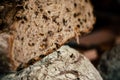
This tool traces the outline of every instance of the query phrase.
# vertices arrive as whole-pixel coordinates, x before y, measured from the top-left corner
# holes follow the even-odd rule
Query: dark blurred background
[[[119,21],[120,17],[120,0],[91,0],[92,3],[94,7],[94,13],[97,18],[96,25],[95,23],[95,28],[106,28],[104,27],[109,28],[115,29],[116,32],[116,30],[119,31],[116,29],[120,29],[119,27],[120,23],[120,19]]]
[[[93,63],[100,72],[103,78],[103,80],[120,80],[120,0],[91,0],[92,3],[94,7],[94,13],[96,17],[96,24],[94,26],[94,30],[92,31],[97,31],[99,35],[102,34],[101,36],[103,37],[97,37],[97,35],[93,33],[93,35],[96,35],[96,40],[98,40],[99,41],[97,45],[95,45],[100,47],[98,48],[97,49],[97,53],[96,51],[97,58],[92,61]],[[90,56],[96,55],[94,54]]]
[[[94,8],[94,14],[96,18],[96,23],[95,23],[93,31],[89,34],[82,37],[80,37],[80,44],[78,44],[74,41],[73,41],[67,44],[74,48],[78,50],[84,54],[93,64],[99,71],[101,74],[103,78],[103,80],[120,80],[120,0],[91,0],[91,2]]]

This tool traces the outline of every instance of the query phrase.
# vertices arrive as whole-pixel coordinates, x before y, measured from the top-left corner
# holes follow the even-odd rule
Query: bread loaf
[[[3,5],[5,8],[5,10],[8,9],[6,13],[4,10],[4,14],[2,18],[1,17],[2,22],[0,26],[1,28],[2,26],[0,36],[1,40],[3,39],[6,41],[4,45],[7,45],[5,46],[7,50],[7,51],[0,53],[2,54],[6,54],[4,55],[5,57],[7,62],[5,63],[8,63],[9,69],[13,71],[17,69],[20,65],[25,64],[32,64],[32,62],[36,61],[59,48],[62,45],[67,41],[72,38],[77,37],[75,36],[80,36],[84,33],[86,33],[90,32],[95,21],[95,19],[92,12],[93,12],[93,10],[89,0],[12,0],[11,3],[5,1],[7,5]],[[2,11],[1,15],[3,13]],[[3,46],[2,43],[1,46]]]
[[[63,46],[59,49],[55,51],[49,55],[45,57],[39,61],[32,65],[27,68],[20,71],[14,72],[16,73],[12,73],[5,75],[1,75],[0,80],[103,80],[99,73],[90,62],[88,59],[79,52],[74,49],[64,45],[65,46]]]

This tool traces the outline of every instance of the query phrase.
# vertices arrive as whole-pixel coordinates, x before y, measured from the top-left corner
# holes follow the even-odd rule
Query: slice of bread
[[[9,6],[9,5],[6,7],[10,9],[5,13],[4,18],[1,18],[1,19],[5,25],[0,25],[4,28],[2,28],[0,36],[1,40],[4,39],[6,40],[6,47],[7,51],[3,52],[5,55],[7,59],[6,60],[8,64],[9,67],[10,65],[10,70],[15,70],[22,64],[29,64],[35,60],[39,60],[41,58],[57,49],[67,41],[72,38],[77,37],[75,36],[80,36],[84,33],[86,33],[90,32],[95,21],[95,19],[92,12],[93,12],[93,9],[89,1],[90,0],[19,0],[15,0],[12,4],[6,2],[6,4],[9,4],[13,6]]]

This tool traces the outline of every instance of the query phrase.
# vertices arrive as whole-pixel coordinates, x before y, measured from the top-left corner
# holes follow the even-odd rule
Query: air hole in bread
[[[25,15],[23,18],[25,21],[29,21],[28,20]]]
[[[54,52],[56,49],[57,48],[53,48]]]
[[[48,35],[51,36],[55,33],[51,31],[48,31]]]
[[[59,54],[61,54],[61,52],[59,51],[56,52]]]
[[[40,9],[41,12],[43,12],[43,9]]]
[[[34,52],[34,55],[36,55],[36,52]]]
[[[41,49],[39,50],[43,50],[47,47],[47,43],[41,43],[39,48]]]
[[[51,12],[52,11],[48,11],[49,15]]]
[[[22,42],[24,39],[24,37],[22,37],[21,40]]]
[[[85,22],[87,22],[87,20],[85,19],[82,20]]]
[[[91,16],[90,12],[88,12],[88,16]]]
[[[67,20],[66,21],[63,17],[63,25],[66,26]]]
[[[34,46],[36,44],[34,43],[28,43],[29,46]]]
[[[25,9],[28,9],[28,5],[25,5]]]
[[[62,28],[60,28],[56,31],[59,32],[63,31],[62,30]]]
[[[83,23],[81,20],[80,22],[81,26]]]
[[[78,17],[78,21],[81,21],[80,17],[79,19]]]
[[[75,18],[79,16],[81,13],[74,13],[73,15]]]
[[[80,25],[78,23],[77,27],[80,28]]]
[[[23,24],[26,22],[22,21],[20,22]]]
[[[69,12],[70,12],[69,8],[66,8],[66,11]]]
[[[57,43],[55,43],[57,49],[58,48],[59,48],[60,45]]]
[[[19,16],[15,16],[15,20],[21,20],[23,18]]]
[[[71,53],[70,58],[73,58],[74,55],[72,54]]]
[[[44,34],[43,33],[39,33],[40,36],[44,36]]]
[[[40,12],[35,11],[35,12],[36,17],[39,13]]]
[[[47,40],[47,38],[45,38],[44,37],[43,42],[46,42]]]
[[[71,26],[67,27],[70,28],[71,28]]]
[[[77,5],[78,4],[74,3],[74,7],[77,7]]]
[[[43,15],[43,19],[48,20],[49,18],[45,15]]]
[[[58,26],[59,23],[55,20],[60,17],[58,16],[52,16],[52,21],[55,22]]]

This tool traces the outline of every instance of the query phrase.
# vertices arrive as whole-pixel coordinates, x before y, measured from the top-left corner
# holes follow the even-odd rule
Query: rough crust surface
[[[12,73],[3,77],[1,80],[103,80],[98,72],[90,62],[89,60],[85,58],[82,54],[72,48],[71,48],[67,46],[62,46],[61,48],[47,56],[40,61],[31,66],[30,66],[27,68],[21,71],[15,72],[17,73]]]

